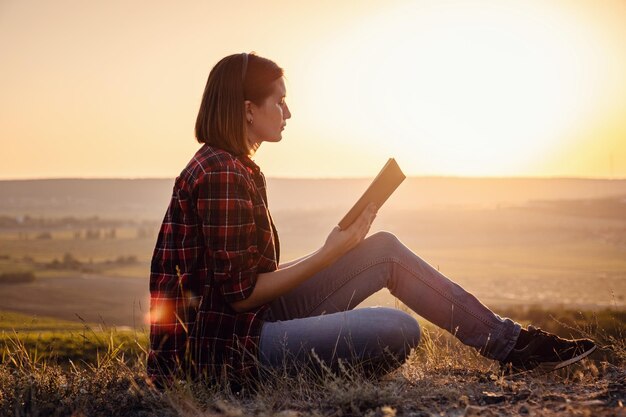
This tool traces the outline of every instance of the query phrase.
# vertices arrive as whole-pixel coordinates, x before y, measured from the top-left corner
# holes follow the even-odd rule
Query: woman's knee
[[[417,347],[420,341],[421,333],[419,324],[415,318],[404,312],[396,309],[379,307],[371,309],[382,319],[377,322],[384,323],[378,331],[380,344],[387,348],[403,360],[408,356],[412,348]]]
[[[421,329],[417,320],[413,316],[399,310],[395,310],[397,313],[396,323],[397,321],[401,341],[405,347],[406,354],[410,353],[410,350],[417,347],[421,338]]]
[[[365,243],[375,249],[376,254],[383,254],[386,256],[390,256],[397,255],[399,249],[404,248],[404,246],[400,240],[392,233],[387,231],[379,231],[366,238],[364,242]]]

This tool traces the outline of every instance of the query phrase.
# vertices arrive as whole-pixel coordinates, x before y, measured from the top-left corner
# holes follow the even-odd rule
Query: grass
[[[31,316],[12,312],[0,312],[0,356],[4,364],[11,356],[12,352],[20,351],[36,361],[65,364],[72,362],[79,362],[91,364],[97,363],[100,357],[114,347],[122,354],[128,357],[137,357],[146,350],[148,343],[148,335],[143,331],[138,332],[128,329],[106,328],[100,325],[62,320],[52,318]]]
[[[33,316],[9,311],[0,311],[0,332],[25,331],[35,331],[40,330],[47,331],[70,330],[80,330],[84,328],[84,324],[54,318]]]
[[[526,375],[506,379],[495,363],[482,357],[474,350],[461,344],[447,333],[425,324],[421,343],[402,367],[380,379],[369,379],[346,367],[338,375],[328,372],[318,375],[303,370],[294,376],[277,371],[255,389],[233,392],[228,387],[208,386],[198,382],[180,381],[164,392],[153,389],[145,374],[146,334],[95,327],[84,323],[57,322],[47,319],[29,319],[21,315],[2,313],[3,329],[13,325],[21,327],[13,331],[4,330],[0,345],[3,349],[0,371],[0,415],[28,416],[33,415],[204,416],[361,416],[494,415],[535,414],[544,415],[615,415],[626,401],[623,385],[626,380],[626,346],[624,336],[624,312],[608,312],[587,316],[565,310],[546,312],[536,308],[518,313],[534,320],[544,328],[551,322],[562,332],[575,332],[595,337],[602,351],[591,360],[547,375]],[[47,325],[54,330],[41,330]]]

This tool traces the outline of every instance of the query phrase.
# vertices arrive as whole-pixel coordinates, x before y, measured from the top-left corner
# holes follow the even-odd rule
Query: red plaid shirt
[[[206,377],[210,380],[243,380],[256,370],[257,348],[266,305],[239,314],[230,307],[230,303],[245,299],[252,293],[258,273],[276,271],[279,259],[279,243],[276,230],[267,207],[266,184],[264,176],[257,165],[247,157],[236,157],[226,151],[206,145],[201,147],[176,180],[171,201],[162,224],[152,259],[150,282],[151,301],[150,350],[148,360],[148,374],[154,379],[183,374]]]

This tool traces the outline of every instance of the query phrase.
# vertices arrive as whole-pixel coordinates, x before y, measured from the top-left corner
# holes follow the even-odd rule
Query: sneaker
[[[527,330],[523,329],[516,345],[506,358],[501,364],[510,370],[520,372],[532,370],[537,370],[545,372],[549,372],[572,364],[582,359],[592,353],[596,348],[595,343],[589,339],[576,339],[574,340],[564,339],[535,327],[529,325]]]

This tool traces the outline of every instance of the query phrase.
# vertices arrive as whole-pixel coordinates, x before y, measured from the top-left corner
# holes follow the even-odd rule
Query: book
[[[406,177],[401,170],[394,158],[390,158],[369,186],[364,193],[348,212],[339,223],[340,228],[344,230],[350,226],[370,203],[375,203],[379,210],[386,201]]]

